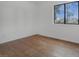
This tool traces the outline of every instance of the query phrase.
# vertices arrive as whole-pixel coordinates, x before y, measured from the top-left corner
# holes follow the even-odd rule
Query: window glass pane
[[[64,22],[64,5],[63,4],[61,5],[56,5],[55,8],[55,23],[59,24],[63,24]]]
[[[69,24],[78,24],[78,2],[74,2],[66,4],[66,23]]]

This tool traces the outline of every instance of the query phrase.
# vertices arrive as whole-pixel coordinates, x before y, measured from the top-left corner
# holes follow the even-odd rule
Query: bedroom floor
[[[0,56],[2,57],[6,56],[13,57],[65,57],[63,56],[67,57],[65,56],[70,57],[74,57],[78,56],[79,58],[79,44],[69,42],[61,40],[58,40],[54,38],[51,38],[40,35],[34,35],[26,38],[24,38],[17,40],[13,41],[2,44],[0,44]]]

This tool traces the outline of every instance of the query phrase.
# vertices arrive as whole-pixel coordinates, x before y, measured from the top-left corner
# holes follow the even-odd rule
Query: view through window
[[[55,12],[54,14],[55,18],[54,16],[55,20],[55,23],[58,24],[78,24],[79,23],[78,20],[78,2],[71,2],[69,3],[56,5],[55,4],[54,11],[55,9],[54,13]]]

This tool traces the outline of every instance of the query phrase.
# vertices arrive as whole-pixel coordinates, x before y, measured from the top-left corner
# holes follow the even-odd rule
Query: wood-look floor
[[[79,57],[79,44],[77,44],[65,41],[61,40],[59,40],[52,38],[46,37],[39,35],[35,35],[27,38],[24,38],[17,40],[5,43],[0,45],[0,56],[2,57],[6,56],[13,57],[24,57],[22,56],[27,57],[65,57],[63,56],[68,57]]]

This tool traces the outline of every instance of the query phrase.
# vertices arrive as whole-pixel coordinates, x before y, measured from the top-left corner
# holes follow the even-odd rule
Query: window
[[[54,18],[56,24],[78,24],[79,23],[78,20],[79,22],[78,11],[78,2],[71,2],[69,3],[57,5],[55,5],[54,10],[55,10],[54,12],[54,16],[55,20]]]
[[[59,23],[63,24],[64,22],[64,5],[59,5],[55,7],[55,23]]]
[[[75,2],[67,4],[66,5],[66,23],[71,24],[78,24],[78,2],[73,3]]]

